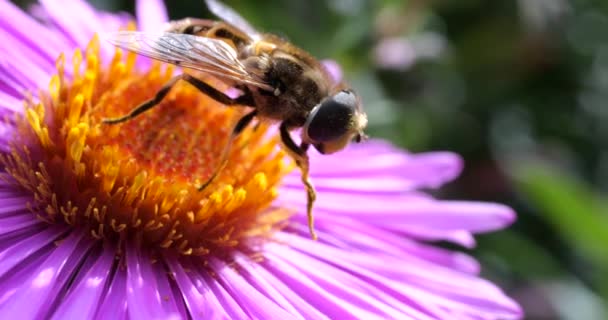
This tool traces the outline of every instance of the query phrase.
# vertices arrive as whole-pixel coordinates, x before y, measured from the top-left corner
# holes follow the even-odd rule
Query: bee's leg
[[[247,90],[243,90],[244,93],[236,98],[232,98],[203,81],[188,74],[182,74],[181,78],[189,83],[195,87],[200,91],[206,95],[219,102],[226,105],[241,105],[254,107],[254,103],[255,105],[251,91]]]
[[[158,105],[167,94],[177,81],[181,79],[181,76],[174,77],[167,83],[156,93],[155,97],[151,99],[146,101],[130,111],[128,114],[119,117],[113,118],[106,118],[102,119],[102,122],[108,124],[116,124],[120,123],[125,122],[150,109]]]
[[[307,193],[307,217],[310,234],[313,240],[317,240],[317,236],[314,230],[314,218],[312,212],[313,206],[316,199],[316,194],[315,189],[309,177],[309,159],[307,152],[309,145],[308,143],[302,143],[299,147],[293,140],[289,132],[287,124],[283,122],[280,127],[280,131],[281,139],[288,153],[295,161],[301,172],[301,178],[302,182],[305,186]]]
[[[174,77],[160,89],[152,99],[146,101],[133,109],[127,114],[123,116],[115,118],[106,118],[102,120],[103,123],[110,124],[115,124],[125,122],[150,109],[156,106],[161,102],[171,89],[179,80],[183,80],[189,83],[195,87],[200,91],[215,100],[223,104],[230,105],[240,104],[244,105],[253,106],[253,99],[250,91],[245,91],[245,94],[233,99],[203,81],[196,78],[188,74],[181,74]]]
[[[214,170],[211,176],[207,180],[206,182],[197,187],[197,190],[200,191],[204,190],[217,176],[225,166],[227,164],[228,156],[232,143],[237,136],[248,126],[256,115],[258,110],[254,110],[244,115],[237,123],[233,129],[229,138],[225,146],[220,159],[220,163]]]

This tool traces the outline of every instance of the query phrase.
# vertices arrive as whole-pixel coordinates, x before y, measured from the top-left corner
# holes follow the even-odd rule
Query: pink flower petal
[[[127,257],[127,299],[129,316],[134,319],[150,319],[154,318],[169,319],[180,319],[180,314],[175,303],[181,303],[182,300],[174,297],[166,276],[162,276],[165,272],[158,264],[151,264],[151,258],[141,253],[135,245],[128,246]]]
[[[89,263],[91,264],[90,268],[83,268],[85,271],[80,279],[74,281],[75,284],[66,297],[63,303],[60,304],[58,310],[54,312],[54,319],[75,319],[79,318],[86,319],[92,319],[104,296],[106,284],[110,281],[110,274],[116,253],[105,249],[101,254],[88,257]]]
[[[168,21],[168,16],[167,11],[162,0],[137,0],[135,10],[136,8],[136,14],[138,25],[138,29],[142,31],[149,32],[162,32],[164,28],[164,24]]]

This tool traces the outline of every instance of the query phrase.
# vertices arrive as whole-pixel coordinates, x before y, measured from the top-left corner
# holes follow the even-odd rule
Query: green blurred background
[[[503,202],[515,208],[519,215],[519,221],[509,230],[478,237],[479,246],[471,252],[482,262],[484,276],[496,282],[524,306],[528,319],[608,319],[608,149],[608,32],[608,1],[558,0],[485,1],[479,0],[437,1],[409,0],[320,0],[225,1],[261,30],[280,34],[321,58],[333,58],[343,65],[345,76],[362,96],[370,119],[370,136],[388,139],[412,151],[449,150],[461,154],[467,162],[463,175],[440,192],[439,197]],[[167,1],[171,18],[190,16],[210,17],[203,0],[190,1]],[[124,0],[92,0],[99,9],[133,11],[134,2]]]

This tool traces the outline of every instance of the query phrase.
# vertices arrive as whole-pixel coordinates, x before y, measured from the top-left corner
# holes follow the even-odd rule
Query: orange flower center
[[[58,73],[52,77],[47,93],[26,101],[25,115],[17,118],[17,131],[10,155],[1,157],[6,170],[16,183],[33,194],[32,210],[42,219],[51,223],[66,223],[75,227],[88,228],[93,237],[121,242],[134,240],[143,245],[164,250],[174,250],[186,255],[217,254],[238,246],[252,247],[252,241],[265,238],[288,218],[287,211],[270,207],[277,194],[277,185],[292,167],[278,147],[278,136],[268,133],[268,124],[260,122],[246,129],[235,141],[230,150],[228,163],[213,182],[202,191],[197,191],[196,186],[208,178],[219,164],[220,157],[233,126],[247,110],[243,107],[225,107],[185,83],[178,83],[157,107],[125,123],[118,125],[101,124],[101,118],[121,116],[151,97],[172,77],[173,69],[156,63],[145,73],[138,72],[135,67],[136,56],[117,51],[109,66],[103,67],[100,61],[98,40],[94,37],[83,55],[79,50],[74,53],[71,77],[66,75],[63,55],[57,62]]]

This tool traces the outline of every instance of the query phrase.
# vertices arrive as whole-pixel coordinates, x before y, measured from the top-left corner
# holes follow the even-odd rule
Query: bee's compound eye
[[[304,127],[307,137],[316,142],[325,142],[341,138],[346,134],[351,134],[353,118],[357,110],[358,102],[356,97],[351,91],[341,91],[331,97],[327,98],[310,113]]]

